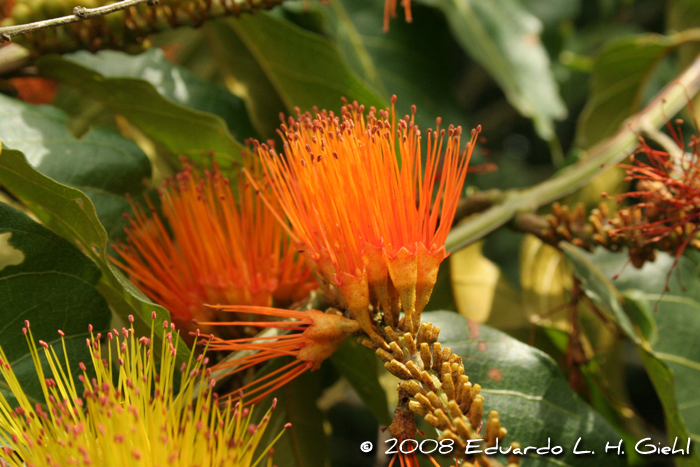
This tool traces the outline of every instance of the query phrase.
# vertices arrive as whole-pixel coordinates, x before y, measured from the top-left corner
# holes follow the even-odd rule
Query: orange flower
[[[257,403],[268,394],[287,383],[309,369],[314,370],[318,369],[323,361],[332,355],[346,339],[360,330],[358,323],[339,314],[322,312],[317,310],[299,311],[253,306],[215,306],[218,310],[266,317],[271,316],[282,320],[254,322],[246,321],[197,323],[214,326],[260,326],[285,332],[296,331],[292,334],[282,334],[227,340],[214,337],[206,341],[209,350],[232,352],[253,351],[252,353],[230,361],[224,361],[214,366],[212,370],[224,376],[240,372],[278,357],[293,356],[296,360],[236,390],[245,397],[255,396],[247,404]]]
[[[33,77],[15,77],[8,80],[12,86],[14,86],[18,93],[17,97],[26,102],[33,104],[49,104],[53,102],[56,96],[58,85],[56,81],[50,79],[39,77]]]
[[[238,180],[236,197],[228,179],[221,174],[218,165],[214,163],[213,169],[201,176],[188,164],[180,174],[166,181],[159,191],[165,220],[160,218],[151,202],[147,200],[150,216],[136,203],[132,203],[135,215],[127,229],[128,243],[113,246],[121,258],[114,260],[149,297],[169,310],[173,320],[179,327],[193,330],[192,319],[215,320],[216,316],[204,303],[219,303],[270,306],[274,300],[285,303],[302,299],[316,286],[310,272],[292,246],[286,233],[243,177]]]
[[[397,326],[401,307],[407,318],[399,325],[406,331],[417,332],[421,313],[429,299],[436,280],[439,265],[447,255],[444,246],[462,190],[467,169],[479,128],[472,131],[470,144],[460,153],[462,127],[440,129],[440,118],[436,130],[429,129],[426,134],[427,146],[425,154],[420,150],[423,137],[412,116],[395,121],[393,96],[391,111],[371,109],[366,116],[364,107],[355,103],[342,107],[340,117],[324,110],[314,118],[309,114],[299,114],[296,122],[290,117],[288,125],[282,124],[280,134],[284,143],[284,158],[265,144],[255,144],[262,163],[266,179],[289,223],[291,235],[328,292],[350,311],[365,332],[380,342],[370,314],[370,304],[381,307],[386,325]]]

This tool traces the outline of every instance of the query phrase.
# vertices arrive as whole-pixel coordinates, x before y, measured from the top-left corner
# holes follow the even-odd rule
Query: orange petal
[[[311,361],[314,365],[312,369],[314,370],[320,367],[322,361],[330,357],[342,344],[349,337],[360,330],[360,326],[357,321],[345,318],[341,315],[330,313],[324,313],[317,310],[309,310],[307,313],[313,321],[312,325],[304,331],[303,336],[307,339],[307,343],[299,353],[298,358],[301,360]]]
[[[370,303],[369,296],[369,290],[366,272],[360,276],[356,276],[343,272],[340,281],[338,285],[347,303],[347,308],[363,330],[374,340],[380,343],[384,343],[384,339],[380,337],[374,327],[370,313],[369,307]]]
[[[393,307],[389,290],[388,271],[385,255],[382,248],[366,243],[363,250],[363,258],[369,286],[373,295],[373,299],[372,303],[377,303],[384,312],[385,320],[386,324],[393,327],[398,323],[398,307]],[[397,314],[393,314],[394,308],[396,308]]]
[[[416,297],[416,312],[413,318],[413,325],[415,330],[420,326],[420,317],[423,310],[429,301],[437,279],[438,270],[441,263],[447,256],[444,246],[430,253],[422,242],[417,244],[417,270]]]
[[[402,247],[393,258],[388,259],[388,269],[393,284],[400,296],[402,308],[406,316],[407,330],[413,333],[418,330],[413,328],[413,318],[416,308],[416,287],[418,272],[416,255],[411,253],[408,249]]]

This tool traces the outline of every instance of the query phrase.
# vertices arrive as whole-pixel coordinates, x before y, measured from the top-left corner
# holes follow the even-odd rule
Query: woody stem
[[[658,128],[665,124],[669,117],[677,113],[700,89],[700,54],[689,67],[675,80],[664,88],[647,106],[628,119],[615,135],[601,142],[584,152],[581,161],[562,170],[552,178],[533,187],[523,190],[511,190],[505,193],[500,203],[494,205],[477,216],[453,228],[447,238],[445,248],[452,253],[470,244],[507,223],[520,213],[530,212],[572,193],[586,185],[594,178],[625,159],[637,146],[638,136],[652,128]]]
[[[146,3],[150,5],[156,5],[159,0],[123,0],[119,2],[94,8],[88,8],[80,6],[75,7],[72,15],[20,25],[12,26],[0,27],[0,42],[10,41],[12,37],[32,32],[43,29],[60,26],[110,14],[119,11],[135,6]]]

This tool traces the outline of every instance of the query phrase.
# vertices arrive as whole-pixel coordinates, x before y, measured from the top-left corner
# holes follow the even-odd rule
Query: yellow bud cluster
[[[470,382],[465,372],[462,358],[440,344],[438,340],[440,329],[425,321],[420,327],[415,338],[409,332],[399,335],[394,328],[387,327],[383,330],[388,342],[389,351],[383,349],[373,341],[361,338],[360,343],[375,351],[390,373],[402,380],[399,384],[399,390],[409,396],[408,407],[412,412],[422,417],[440,432],[439,440],[450,439],[454,441],[456,457],[464,457],[468,440],[484,438],[488,447],[495,446],[497,440],[502,441],[508,431],[502,426],[497,412],[492,411],[482,428],[484,396],[480,394],[481,386]],[[478,435],[477,430],[481,427],[483,435]]]

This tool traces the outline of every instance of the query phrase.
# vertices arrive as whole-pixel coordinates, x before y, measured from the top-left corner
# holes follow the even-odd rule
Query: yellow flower
[[[24,331],[47,405],[31,404],[0,347],[0,374],[19,405],[13,408],[0,392],[0,466],[27,467],[99,466],[114,467],[139,466],[210,467],[271,465],[270,449],[281,433],[263,450],[258,449],[270,417],[271,408],[258,425],[252,423],[253,411],[228,402],[220,406],[212,389],[215,383],[206,367],[208,359],[202,355],[180,366],[178,379],[176,351],[172,343],[175,331],[172,324],[160,350],[152,348],[153,336],[137,338],[132,328],[110,331],[104,344],[99,333],[86,340],[92,358],[88,365],[80,363],[79,385],[73,378],[61,331],[63,358],[44,341],[39,341],[51,372],[45,375],[41,363],[42,358],[31,333],[29,322],[25,322]]]

